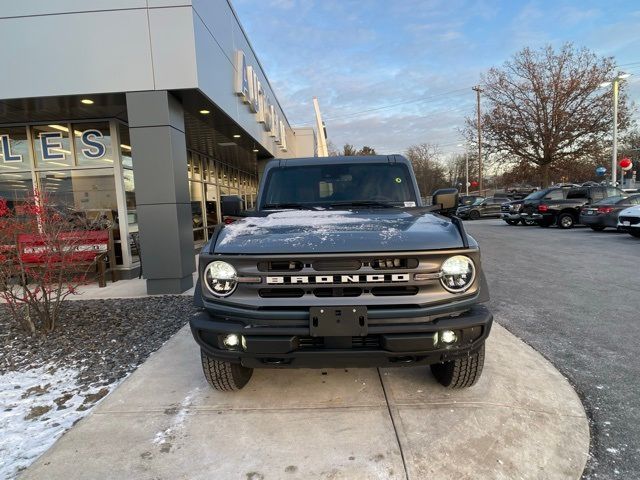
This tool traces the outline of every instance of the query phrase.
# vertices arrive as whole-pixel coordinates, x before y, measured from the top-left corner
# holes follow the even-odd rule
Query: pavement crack
[[[381,387],[383,392],[388,411],[391,421],[398,446],[400,453],[406,480],[409,480],[409,476],[406,462],[402,445],[399,435],[394,416],[389,401],[388,396],[381,372],[379,368],[376,368],[381,383]]]

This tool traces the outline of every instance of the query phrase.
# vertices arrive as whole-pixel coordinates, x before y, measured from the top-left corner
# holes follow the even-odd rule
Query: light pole
[[[458,147],[464,147],[465,149],[465,195],[469,197],[469,154],[468,150],[465,145],[461,144],[458,144]]]
[[[609,81],[606,81],[600,84],[601,87],[605,87],[612,86],[613,106],[613,127],[612,131],[613,139],[612,155],[611,174],[611,184],[615,185],[617,181],[617,138],[618,116],[619,83],[630,76],[630,73],[619,72],[616,77]]]

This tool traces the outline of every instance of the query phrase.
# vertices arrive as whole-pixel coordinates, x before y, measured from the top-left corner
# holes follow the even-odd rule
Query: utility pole
[[[612,87],[613,93],[613,137],[612,160],[611,170],[612,174],[612,186],[615,186],[617,179],[617,141],[618,119],[618,107],[619,87],[620,77],[618,76],[613,79],[613,83]]]
[[[481,130],[481,120],[480,99],[480,95],[483,91],[479,85],[472,88],[476,93],[477,99],[477,122],[478,144],[478,181],[479,185],[480,195],[482,195],[483,185],[482,159]]]
[[[612,155],[611,174],[611,181],[612,185],[615,185],[617,181],[617,147],[618,113],[619,91],[619,86],[620,82],[628,78],[631,74],[619,71],[615,78],[606,81],[600,84],[600,87],[605,87],[612,86],[613,102],[613,127],[612,131],[613,141]]]
[[[466,196],[469,196],[469,152],[467,149],[465,152],[465,167],[466,171],[465,182],[465,188]]]
[[[317,97],[313,97],[313,101],[316,119],[318,156],[321,157],[328,157],[328,151],[327,144],[324,127]]]

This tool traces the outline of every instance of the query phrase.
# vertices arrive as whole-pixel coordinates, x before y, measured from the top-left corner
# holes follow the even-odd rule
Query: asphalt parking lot
[[[640,240],[629,235],[612,231],[598,232],[582,227],[566,230],[508,225],[500,220],[465,221],[466,230],[481,244],[483,264],[491,290],[491,305],[497,321],[548,358],[571,382],[580,396],[591,419],[591,453],[583,478],[590,479],[616,478],[631,479],[640,477],[640,362],[638,346],[640,342]]]

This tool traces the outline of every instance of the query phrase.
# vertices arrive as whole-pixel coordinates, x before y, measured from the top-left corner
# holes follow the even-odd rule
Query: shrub
[[[54,330],[64,301],[71,295],[76,294],[78,287],[85,283],[95,264],[84,260],[97,257],[95,252],[86,252],[83,240],[90,230],[95,230],[96,226],[90,222],[80,221],[77,212],[72,213],[52,203],[46,195],[35,192],[33,196],[16,203],[0,199],[0,297],[12,318],[32,334],[38,331],[47,333]]]

